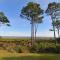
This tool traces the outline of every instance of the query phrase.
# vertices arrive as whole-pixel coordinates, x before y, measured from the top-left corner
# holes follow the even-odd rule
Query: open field
[[[28,53],[26,51],[30,51],[28,48],[31,48],[28,46],[28,42],[29,42],[30,38],[26,38],[24,39],[24,38],[2,38],[0,39],[0,60],[60,60],[60,54],[59,53],[57,54],[56,53],[39,53],[42,52],[42,51],[39,52],[37,53],[37,50],[35,49],[35,50],[33,49],[36,53],[31,53],[31,52],[28,52]],[[42,39],[42,40],[41,39],[37,42],[38,45],[34,46],[34,48],[37,48],[38,50],[44,50],[43,52],[45,51],[48,51],[51,52],[52,50],[55,51],[55,50],[53,50],[53,49],[56,49],[56,47],[55,47],[55,41],[51,39],[48,39],[46,40],[46,39]],[[56,50],[60,52],[59,48],[60,49],[60,43],[58,43],[59,44],[58,46],[58,50]],[[22,52],[18,53],[19,50],[22,50]],[[50,49],[50,50],[46,50],[46,49]],[[24,52],[24,53],[21,53]],[[54,48],[52,49],[52,48]],[[28,41],[27,40],[28,40]]]
[[[10,52],[15,52],[20,53],[27,52],[32,53],[30,52],[37,53],[46,53],[44,52],[49,53],[60,53],[60,42],[55,42],[57,41],[51,38],[45,38],[47,39],[43,38],[39,39],[41,38],[39,38],[35,41],[33,46],[31,48],[31,39],[29,38],[0,38],[0,51],[1,49],[6,50]],[[60,41],[60,40],[59,39],[59,41]]]
[[[60,54],[43,54],[45,53],[41,54],[31,53],[10,53],[4,50],[0,50],[0,60],[60,60]]]
[[[29,37],[2,37],[1,36],[0,41],[2,40],[3,41],[12,41],[19,40],[17,41],[24,40],[31,40],[31,38]],[[53,40],[55,38],[51,37],[38,37],[35,39],[42,40]]]

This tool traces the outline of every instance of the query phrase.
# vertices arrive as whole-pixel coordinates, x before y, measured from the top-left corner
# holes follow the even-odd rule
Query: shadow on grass
[[[47,58],[39,57],[40,56],[36,57],[29,56],[26,56],[22,57],[6,57],[2,59],[7,60],[49,60]]]
[[[57,57],[53,56],[24,56],[20,57],[4,57],[3,60],[60,60],[60,57],[56,56]]]

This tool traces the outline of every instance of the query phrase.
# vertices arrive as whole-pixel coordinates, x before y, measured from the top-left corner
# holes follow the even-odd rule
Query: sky
[[[60,0],[0,0],[0,12],[4,12],[4,13],[7,17],[9,19],[10,23],[11,26],[9,27],[5,25],[0,25],[0,36],[31,36],[31,26],[30,21],[27,20],[20,17],[20,13],[22,8],[27,5],[28,2],[35,2],[39,4],[40,4],[41,8],[45,11],[46,10],[49,3],[52,2],[60,2]],[[49,29],[52,29],[51,22],[51,18],[45,14],[44,16],[43,23],[42,23],[38,25],[37,36],[44,37],[53,37],[53,32],[49,31]],[[57,35],[57,32],[56,33]]]

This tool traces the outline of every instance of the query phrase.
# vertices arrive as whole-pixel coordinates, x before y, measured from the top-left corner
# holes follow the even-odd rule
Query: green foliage
[[[22,53],[21,47],[19,46],[15,47],[14,50],[18,53]]]
[[[53,42],[47,42],[49,41],[45,42],[41,41],[39,43],[35,42],[36,43],[32,46],[31,51],[31,52],[38,53],[60,53],[60,44],[57,43],[57,45]]]
[[[36,3],[30,2],[27,4],[27,6],[23,7],[23,9],[21,10],[21,16],[26,17],[29,20],[31,21],[31,20],[34,20],[34,22],[37,22],[38,23],[38,22],[42,22],[40,20],[42,20],[43,17],[42,16],[40,16],[41,15],[43,14],[43,10],[40,8],[40,5]],[[38,17],[39,15],[40,17]],[[37,22],[37,21],[39,21]]]
[[[0,12],[0,21],[2,24],[6,24],[6,25],[10,23],[8,19],[4,14],[3,12]]]
[[[31,41],[32,40],[31,44],[35,43],[33,42],[34,40],[34,36],[36,37],[36,35],[37,30],[36,26],[38,23],[42,23],[43,15],[42,17],[43,11],[38,3],[30,2],[27,4],[28,5],[22,8],[20,16],[25,18],[30,21],[31,25],[31,39],[32,37]],[[35,31],[34,32],[34,30],[35,30]],[[34,35],[34,34],[35,34],[35,35]]]
[[[53,15],[54,15],[56,14],[57,16],[57,12],[60,11],[60,6],[59,8],[60,4],[60,3],[53,2],[48,4],[48,8],[47,8],[46,12],[48,15],[52,15],[53,18]],[[53,14],[53,13],[54,13],[55,14]]]
[[[44,39],[37,39],[37,41],[34,44],[33,46],[31,46],[31,40],[27,40],[27,39],[24,38],[24,39],[23,38],[18,40],[18,39],[11,39],[11,41],[9,41],[10,39],[9,40],[4,40],[2,41],[0,40],[1,43],[0,43],[0,47],[1,49],[4,49],[10,52],[16,52],[16,53],[32,53],[33,52],[33,53],[60,53],[60,44],[59,41],[57,39],[55,40],[54,39],[45,39],[45,38]],[[24,39],[26,39],[24,40]],[[57,42],[56,41],[57,40]],[[2,38],[1,38],[2,39]],[[45,40],[44,39],[45,39]],[[15,41],[14,41],[15,40]]]
[[[49,3],[47,8],[45,12],[46,12],[47,15],[51,16],[53,29],[54,34],[54,38],[56,38],[55,34],[56,36],[55,32],[55,29],[56,23],[55,23],[57,19],[55,19],[59,17],[57,16],[60,16],[59,12],[60,14],[60,6],[59,8],[60,4],[60,3],[52,2],[53,3]],[[59,32],[58,33],[59,35]]]

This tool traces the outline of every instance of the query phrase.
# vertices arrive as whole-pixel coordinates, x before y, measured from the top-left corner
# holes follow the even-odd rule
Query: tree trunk
[[[55,39],[56,37],[55,30],[55,26],[53,25],[54,37]]]
[[[35,41],[36,39],[36,35],[37,29],[35,25],[35,27]]]
[[[56,38],[55,31],[55,27],[54,20],[55,22],[55,17],[52,17],[55,15],[51,15],[52,23],[54,35],[54,38]]]
[[[34,22],[32,20],[31,25],[31,45],[35,44],[34,43]]]
[[[59,36],[59,27],[58,29],[58,38]]]
[[[51,16],[52,20],[53,31],[54,33],[54,38],[56,38],[55,29],[54,20],[56,19],[52,17],[54,16]]]
[[[38,25],[36,23],[35,26],[35,39],[36,41],[36,37],[37,29]]]

